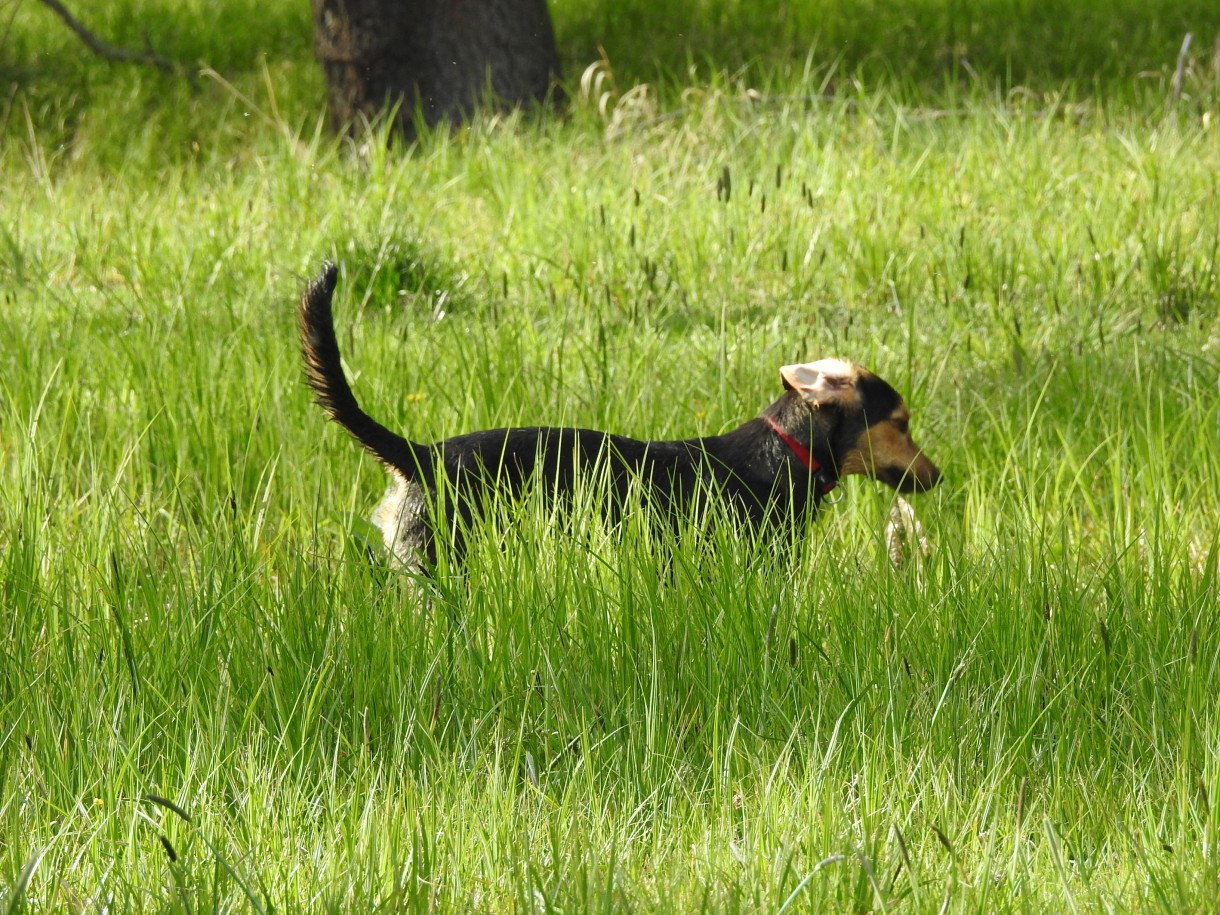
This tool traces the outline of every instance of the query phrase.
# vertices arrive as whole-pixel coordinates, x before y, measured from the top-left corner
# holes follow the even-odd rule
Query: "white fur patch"
[[[424,490],[416,483],[405,479],[394,473],[390,487],[372,515],[371,520],[381,530],[385,546],[396,565],[409,568],[418,568],[426,537]]]

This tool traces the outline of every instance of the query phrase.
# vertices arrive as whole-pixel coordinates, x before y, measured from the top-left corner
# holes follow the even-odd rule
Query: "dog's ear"
[[[815,407],[834,405],[845,406],[859,406],[860,401],[859,386],[859,368],[843,360],[830,358],[809,363],[781,366],[780,372],[785,388],[796,391],[810,404]]]

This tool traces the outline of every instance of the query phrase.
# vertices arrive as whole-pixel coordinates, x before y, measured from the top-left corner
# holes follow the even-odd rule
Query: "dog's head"
[[[835,462],[838,476],[861,474],[874,478],[903,493],[928,491],[939,482],[940,470],[924,455],[909,433],[910,412],[900,396],[889,384],[861,367],[839,359],[823,359],[816,362],[784,366],[780,370],[785,388],[796,392],[812,410],[819,411],[819,426],[825,430]]]

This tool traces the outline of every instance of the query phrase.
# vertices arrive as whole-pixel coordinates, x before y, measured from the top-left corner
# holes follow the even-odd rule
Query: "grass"
[[[197,81],[93,62],[37,4],[3,6],[0,193],[0,907],[5,911],[613,911],[1210,911],[1218,874],[1220,473],[1217,78],[1209,56],[1220,20],[1211,4],[806,4],[555,5],[572,106],[565,118],[488,117],[404,149],[353,151],[327,136],[305,5],[148,3],[113,4],[91,23],[112,38],[214,68]],[[294,298],[325,256],[340,262],[339,332],[359,396],[373,414],[423,440],[496,424],[571,423],[654,437],[720,432],[776,397],[778,365],[837,352],[874,368],[908,395],[918,439],[946,473],[941,489],[913,501],[932,552],[895,569],[883,538],[891,494],[853,480],[787,565],[725,526],[664,544],[637,518],[612,538],[589,512],[562,526],[536,501],[505,507],[421,610],[413,583],[364,554],[381,473],[308,402],[294,339]],[[1196,37],[1182,100],[1168,101],[1173,65],[1184,30]]]

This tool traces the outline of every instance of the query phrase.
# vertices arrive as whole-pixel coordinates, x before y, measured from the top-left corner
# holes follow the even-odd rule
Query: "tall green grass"
[[[197,81],[93,62],[34,4],[9,10],[0,134],[0,899],[4,911],[362,911],[376,910],[935,911],[1209,910],[1216,886],[1220,740],[1216,597],[1220,557],[1220,324],[1217,319],[1216,12],[1201,5],[1063,5],[1048,32],[1045,4],[555,6],[573,105],[564,119],[490,115],[412,145],[353,148],[326,136],[306,7],[131,4],[89,14],[112,38],[213,68]],[[753,415],[778,393],[778,365],[835,353],[869,365],[908,395],[917,438],[946,474],[940,489],[912,501],[930,548],[895,568],[884,536],[892,494],[858,480],[785,557],[723,523],[668,536],[635,515],[613,533],[589,510],[560,523],[542,499],[500,507],[474,539],[467,564],[422,582],[369,555],[368,513],[385,484],[378,470],[308,402],[295,341],[294,298],[325,256],[339,261],[338,332],[357,393],[372,414],[422,440],[500,424],[567,423],[656,438],[720,432]],[[1173,60],[1188,28],[1196,44],[1181,100],[1169,98]]]

